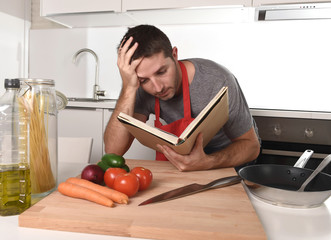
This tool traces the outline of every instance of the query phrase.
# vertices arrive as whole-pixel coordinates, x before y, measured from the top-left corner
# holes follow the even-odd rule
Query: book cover
[[[203,134],[203,138],[204,146],[206,146],[209,142],[223,126],[227,121],[229,117],[228,106],[228,87],[223,87],[191,123],[186,128],[179,137],[173,134],[169,133],[140,121],[124,113],[118,114],[118,119],[137,140],[142,144],[155,150],[158,150],[156,146],[157,144],[169,146],[177,152],[181,154],[189,154],[194,146],[197,136],[201,131]]]

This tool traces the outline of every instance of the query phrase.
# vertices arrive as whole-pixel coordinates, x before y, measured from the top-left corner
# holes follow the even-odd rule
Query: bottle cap
[[[5,79],[4,86],[6,89],[9,88],[20,88],[20,80],[18,79]]]

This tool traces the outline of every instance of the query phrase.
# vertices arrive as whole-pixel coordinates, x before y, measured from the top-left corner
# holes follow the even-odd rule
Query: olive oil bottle
[[[20,79],[5,79],[5,85],[6,91],[0,99],[0,215],[3,216],[19,214],[31,206],[31,187],[30,172],[29,149],[29,116],[28,111],[21,102],[23,98],[19,97],[20,83]]]
[[[30,170],[27,166],[21,165],[11,166],[1,166],[0,169],[0,215],[5,216],[10,215],[14,215],[19,214],[25,210],[30,207],[31,201],[31,189],[30,174]]]

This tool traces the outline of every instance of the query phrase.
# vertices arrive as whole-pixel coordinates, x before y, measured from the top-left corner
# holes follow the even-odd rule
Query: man
[[[167,146],[158,146],[159,150],[156,157],[157,160],[168,160],[181,171],[203,170],[226,167],[237,167],[254,161],[258,156],[260,149],[260,145],[254,120],[251,115],[247,104],[236,78],[225,68],[211,61],[203,59],[190,59],[179,61],[177,48],[172,46],[166,35],[156,27],[148,25],[140,25],[129,29],[123,38],[118,50],[118,59],[117,63],[123,83],[122,89],[115,109],[105,131],[104,138],[106,152],[122,155],[128,150],[134,138],[117,119],[118,113],[123,112],[146,123],[151,112],[156,115],[155,126],[175,134],[180,134],[186,127],[210,101],[223,86],[228,86],[229,100],[229,120],[203,150],[202,133],[198,136],[195,145],[190,154],[186,155],[180,155]],[[162,124],[159,118],[163,119],[166,123]]]

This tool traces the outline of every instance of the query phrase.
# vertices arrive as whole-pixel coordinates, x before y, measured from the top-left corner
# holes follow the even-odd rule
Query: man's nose
[[[153,80],[152,81],[155,92],[160,93],[158,92],[162,92],[162,87],[163,89],[162,85],[163,84],[159,81],[155,79]]]

